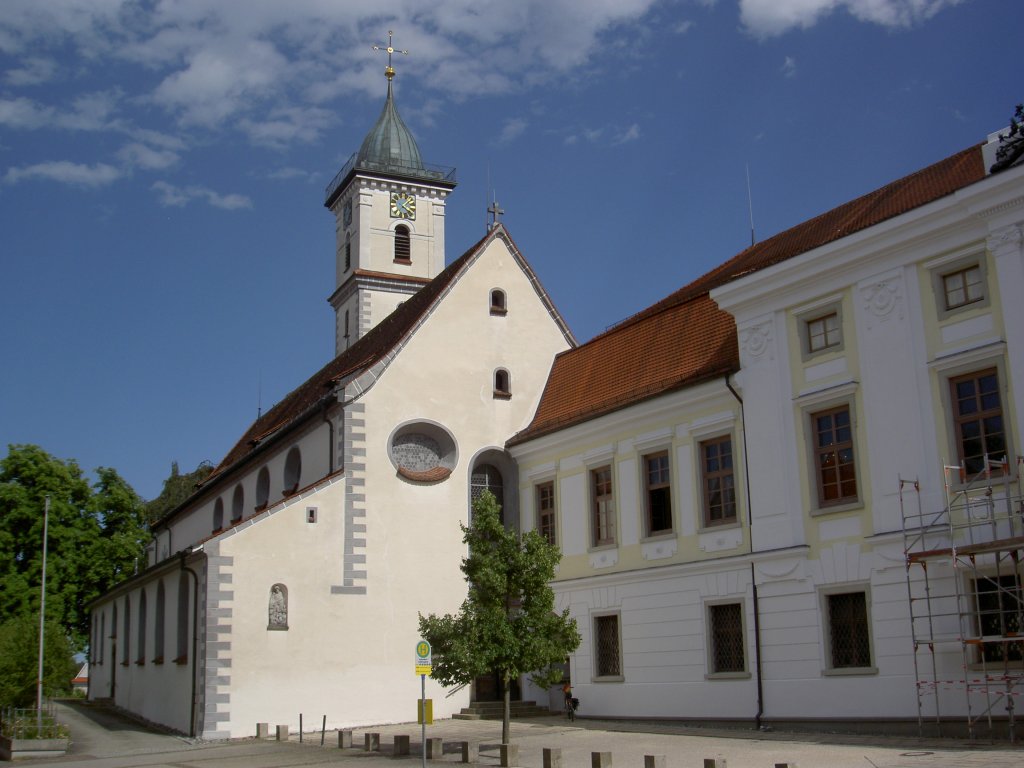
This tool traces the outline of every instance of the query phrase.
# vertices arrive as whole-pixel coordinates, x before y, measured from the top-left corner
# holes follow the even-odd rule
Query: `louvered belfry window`
[[[862,592],[828,594],[828,602],[831,662],[831,668],[855,668],[871,666],[869,630],[867,615],[866,594]]]
[[[411,245],[410,232],[409,228],[404,225],[398,225],[395,230],[395,246],[394,257],[396,261],[402,261],[407,262],[411,261]]]

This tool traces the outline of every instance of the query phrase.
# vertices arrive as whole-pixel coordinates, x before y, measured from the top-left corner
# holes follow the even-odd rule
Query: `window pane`
[[[868,628],[865,593],[861,592],[828,595],[828,600],[831,660],[833,668],[867,667],[871,666],[869,632]]]
[[[718,673],[727,672],[745,672],[743,627],[742,618],[742,606],[738,603],[710,606],[709,612],[711,627],[711,650],[712,672]]]
[[[601,676],[617,676],[621,675],[618,626],[618,616],[598,616],[595,621],[596,647],[596,675]]]

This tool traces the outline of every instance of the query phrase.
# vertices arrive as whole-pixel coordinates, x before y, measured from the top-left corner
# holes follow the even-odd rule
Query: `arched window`
[[[344,271],[346,272],[350,270],[351,266],[351,235],[347,233],[346,237],[345,250],[345,254]]]
[[[131,609],[130,596],[126,595],[124,603],[123,629],[122,646],[122,665],[127,666],[130,662],[130,639],[131,617]]]
[[[244,492],[241,484],[237,484],[234,490],[232,500],[232,508],[231,523],[237,523],[242,519],[244,511]]]
[[[503,479],[499,470],[491,464],[482,464],[474,468],[471,477],[471,501],[475,501],[486,491],[490,491],[501,505],[503,498]]]
[[[166,608],[165,603],[165,587],[161,578],[157,584],[156,599],[155,622],[153,654],[153,662],[157,664],[162,664],[164,655],[165,613]]]
[[[511,397],[510,376],[509,372],[505,369],[497,369],[494,373],[494,389],[493,394],[496,399],[507,399]]]
[[[290,450],[287,455],[285,463],[283,479],[284,490],[285,496],[294,493],[298,490],[301,477],[301,454],[298,447],[294,446]]]
[[[213,514],[213,531],[216,532],[222,530],[224,523],[224,507],[222,499],[218,498],[215,503]]]
[[[268,604],[268,630],[288,630],[288,592],[287,588],[284,584],[278,583],[272,586],[270,593]]]
[[[490,314],[502,316],[507,314],[506,294],[500,289],[493,289],[490,293]]]
[[[264,466],[260,470],[257,477],[256,490],[256,505],[255,509],[258,511],[264,509],[268,505],[270,485],[270,477],[268,468]]]
[[[411,262],[411,248],[410,229],[405,225],[398,225],[395,229],[395,244],[394,257],[395,261],[403,262],[407,263]]]
[[[189,617],[189,575],[183,571],[179,575],[178,583],[177,604],[176,645],[176,657],[174,661],[179,664],[187,663],[188,657]]]
[[[145,654],[147,619],[147,597],[145,589],[140,592],[139,609],[137,620],[138,627],[137,632],[136,664],[141,665],[145,663]]]

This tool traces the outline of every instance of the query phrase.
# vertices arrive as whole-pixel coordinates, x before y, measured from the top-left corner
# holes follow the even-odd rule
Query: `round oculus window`
[[[455,465],[456,457],[455,441],[448,431],[439,425],[429,422],[414,422],[398,428],[392,435],[389,447],[389,455],[399,474],[407,479],[418,482],[436,482],[447,479]]]

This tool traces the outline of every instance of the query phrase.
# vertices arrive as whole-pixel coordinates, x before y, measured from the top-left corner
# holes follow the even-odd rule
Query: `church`
[[[395,107],[389,63],[385,107],[360,147],[327,188],[325,203],[336,221],[335,357],[251,425],[191,498],[153,524],[148,567],[91,604],[90,699],[104,699],[153,722],[205,740],[252,736],[258,721],[297,727],[301,712],[334,728],[413,720],[420,682],[413,673],[418,614],[455,612],[464,597],[462,531],[473,496],[487,488],[501,501],[505,524],[547,536],[564,554],[553,588],[577,621],[584,641],[565,666],[584,716],[677,719],[769,725],[802,722],[966,723],[971,734],[995,721],[1013,726],[1013,702],[1021,697],[1021,553],[1024,543],[1020,450],[1024,421],[1024,202],[1024,166],[998,135],[757,244],[583,345],[577,341],[503,223],[446,265],[445,206],[456,185],[455,170],[428,165]],[[498,693],[483,679],[456,691],[426,682],[437,718]],[[557,693],[535,689],[524,675],[521,696],[561,708]]]

